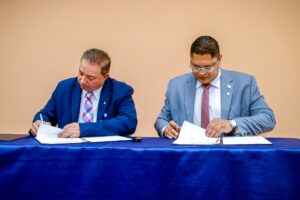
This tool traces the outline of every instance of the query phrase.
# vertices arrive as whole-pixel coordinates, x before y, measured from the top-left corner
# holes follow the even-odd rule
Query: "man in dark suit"
[[[109,77],[109,73],[111,61],[108,54],[98,49],[90,49],[85,51],[80,61],[79,71],[77,77],[72,78],[61,81],[57,86],[47,104],[34,116],[32,127],[30,133],[35,136],[41,123],[41,116],[45,122],[63,129],[63,132],[59,134],[59,137],[76,137],[97,136],[120,135],[128,135],[134,133],[137,125],[137,117],[134,103],[132,96],[134,91],[132,87]]]
[[[229,135],[255,135],[272,130],[276,124],[273,112],[265,101],[259,90],[255,77],[241,72],[231,71],[220,68],[222,56],[219,50],[219,46],[216,40],[209,36],[201,36],[194,41],[191,47],[190,56],[190,67],[192,72],[175,78],[170,81],[167,90],[165,103],[155,123],[155,127],[158,133],[161,137],[174,138],[178,136],[181,126],[185,120],[200,126],[206,130],[206,135],[210,137],[218,137],[222,134]]]

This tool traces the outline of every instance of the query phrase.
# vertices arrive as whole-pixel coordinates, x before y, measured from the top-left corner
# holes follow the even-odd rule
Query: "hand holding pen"
[[[170,139],[176,139],[178,137],[181,127],[178,125],[172,120],[171,120],[166,127],[163,132],[164,137],[166,137]]]
[[[32,127],[30,131],[30,132],[33,136],[37,136],[36,135],[41,124],[47,124],[51,125],[50,124],[49,122],[44,122],[42,115],[43,114],[38,115],[40,116],[40,120],[36,120],[36,121],[32,123]]]

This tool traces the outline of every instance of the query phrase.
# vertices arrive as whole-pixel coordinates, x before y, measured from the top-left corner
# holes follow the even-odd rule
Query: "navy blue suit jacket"
[[[128,135],[134,133],[137,125],[137,117],[134,102],[132,98],[133,92],[134,92],[132,87],[124,83],[111,78],[108,78],[105,82],[102,88],[99,103],[96,123],[79,123],[80,129],[80,137],[93,136],[122,135]],[[42,114],[44,121],[48,121],[54,126],[58,125],[59,128],[63,128],[66,125],[78,121],[81,99],[81,94],[82,90],[76,78],[72,78],[61,81],[57,86],[50,99],[43,109],[35,115],[33,121],[40,119],[39,114]]]

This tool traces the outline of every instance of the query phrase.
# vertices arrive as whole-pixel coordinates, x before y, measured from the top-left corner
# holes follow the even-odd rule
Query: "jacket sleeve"
[[[163,128],[167,126],[172,117],[171,118],[170,102],[170,98],[171,82],[169,82],[167,91],[165,96],[165,103],[160,113],[155,122],[154,126],[157,132],[160,137],[163,137],[163,133],[162,132]]]
[[[276,123],[274,114],[272,110],[267,104],[264,98],[261,94],[257,85],[256,79],[253,76],[251,79],[250,97],[249,116],[245,117],[242,117],[234,119],[237,122],[238,130],[235,135],[255,135],[273,130],[275,126]]]

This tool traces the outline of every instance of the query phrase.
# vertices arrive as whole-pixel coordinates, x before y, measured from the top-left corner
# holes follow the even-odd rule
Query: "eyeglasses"
[[[190,67],[192,70],[192,72],[199,73],[201,71],[208,73],[213,71],[216,66],[218,62],[218,61],[215,62],[209,65],[202,67],[195,65],[191,63],[190,66]]]

